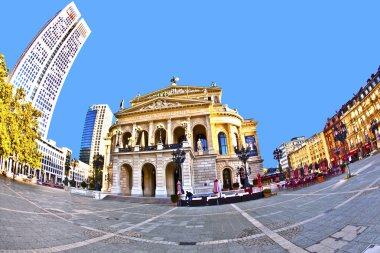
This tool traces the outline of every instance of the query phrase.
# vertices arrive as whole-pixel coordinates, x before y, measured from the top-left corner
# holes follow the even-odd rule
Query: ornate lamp
[[[334,140],[337,141],[341,142],[342,146],[343,144],[343,150],[345,154],[345,147],[344,147],[348,132],[344,123],[342,121],[341,126],[341,130],[338,129],[337,126],[334,126]],[[346,156],[346,159],[344,159],[344,161],[346,164],[347,169],[346,170],[347,175],[347,179],[351,177],[351,175],[349,167],[347,162],[345,160],[348,158]]]
[[[235,152],[240,160],[243,162],[244,166],[245,186],[245,189],[250,188],[251,188],[249,181],[246,163],[250,156],[252,156],[251,148],[248,145],[248,148],[242,147],[241,149],[235,148]]]
[[[280,160],[282,157],[282,150],[277,148],[276,148],[273,153],[274,157],[274,159],[278,161],[279,165],[280,179],[280,181],[284,181],[284,178],[281,163],[280,165]]]
[[[186,157],[186,153],[183,148],[181,151],[178,146],[177,150],[173,150],[172,154],[172,158],[174,162],[176,162],[179,174],[178,177],[178,182],[180,185],[181,195],[184,191],[183,192],[182,175],[182,163],[185,161]]]

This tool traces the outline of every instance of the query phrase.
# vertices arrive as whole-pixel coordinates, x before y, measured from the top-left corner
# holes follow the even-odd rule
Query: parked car
[[[42,182],[42,185],[52,187],[53,185],[53,183],[51,182]]]
[[[54,184],[53,187],[55,188],[64,189],[64,184],[62,183],[56,183],[58,184]]]

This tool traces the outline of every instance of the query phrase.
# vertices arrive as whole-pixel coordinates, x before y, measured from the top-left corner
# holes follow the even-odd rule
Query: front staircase
[[[137,197],[131,196],[113,195],[108,195],[102,200],[108,200],[124,202],[129,203],[151,204],[170,205],[171,205],[171,201],[170,198],[165,198],[145,197]]]

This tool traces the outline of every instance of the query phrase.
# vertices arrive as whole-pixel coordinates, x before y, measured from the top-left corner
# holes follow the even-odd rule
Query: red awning
[[[367,144],[363,146],[363,150],[366,150],[371,148],[371,143],[367,143]]]

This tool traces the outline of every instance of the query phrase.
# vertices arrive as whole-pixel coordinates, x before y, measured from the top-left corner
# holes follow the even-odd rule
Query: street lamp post
[[[280,181],[284,181],[284,178],[282,168],[280,162],[281,157],[282,159],[282,150],[277,148],[276,148],[273,153],[274,157],[274,159],[278,161],[279,165],[280,179]]]
[[[95,190],[97,191],[101,190],[99,188],[99,181],[98,177],[99,172],[99,168],[102,168],[104,163],[104,159],[103,155],[96,154],[95,156],[94,154],[94,161],[93,163],[95,171]]]
[[[336,125],[334,128],[334,140],[337,141],[341,142],[341,143],[343,146],[344,156],[346,152],[344,151],[346,150],[344,144],[345,146],[345,141],[347,137],[348,132],[344,123],[342,122],[340,127],[341,129],[340,131],[337,127]],[[347,156],[344,160],[343,158],[344,163],[345,163],[347,168],[346,169],[346,174],[347,179],[351,177],[351,175],[349,167],[347,161],[346,163]]]
[[[77,189],[77,181],[75,179],[75,168],[78,166],[79,162],[76,158],[73,158],[71,161],[71,166],[72,164],[73,168],[72,174],[73,176],[72,180],[74,180],[76,185],[75,186]]]
[[[374,143],[376,140],[377,146],[378,148],[379,146],[378,140],[379,141],[376,135],[376,134],[378,131],[378,123],[376,119],[372,119],[371,121],[371,125],[370,128],[372,133],[374,137],[373,140],[375,141],[371,142],[374,144],[372,145],[371,145],[373,150],[377,148],[375,146]]]
[[[183,192],[182,175],[182,164],[185,160],[186,153],[185,153],[184,149],[180,150],[179,147],[178,147],[176,151],[173,150],[172,154],[172,158],[174,162],[176,162],[178,169],[178,182],[180,185],[181,195],[184,191]]]
[[[250,186],[248,175],[246,163],[250,156],[254,155],[252,154],[250,146],[247,147],[249,148],[242,147],[241,149],[235,148],[235,152],[240,160],[243,162],[244,166],[245,181],[244,183],[245,185],[245,189],[251,188],[251,184]]]

